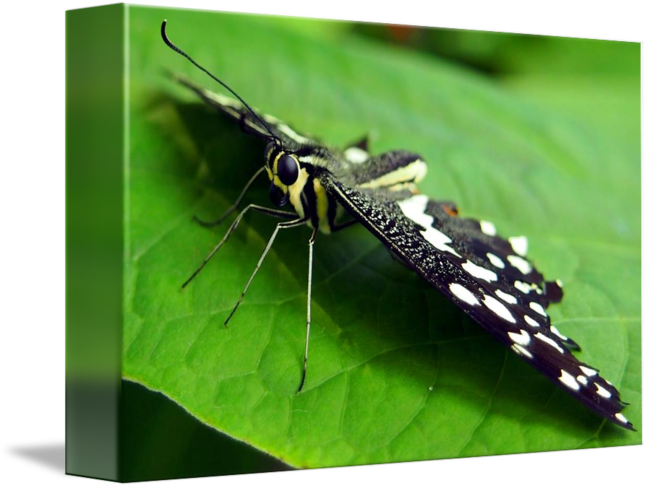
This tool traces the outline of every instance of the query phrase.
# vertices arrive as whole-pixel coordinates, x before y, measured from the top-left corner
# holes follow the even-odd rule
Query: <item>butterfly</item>
[[[187,287],[227,240],[247,212],[254,211],[285,220],[278,223],[238,301],[225,323],[229,322],[240,304],[280,230],[304,226],[312,229],[309,245],[306,338],[300,392],[305,384],[311,321],[311,288],[314,245],[318,231],[328,234],[338,232],[354,224],[360,224],[370,232],[402,263],[417,273],[494,337],[594,412],[624,428],[634,430],[633,426],[621,412],[626,405],[615,387],[599,375],[598,370],[578,360],[571,352],[580,349],[577,343],[564,335],[551,323],[547,310],[550,304],[559,302],[563,296],[561,281],[547,281],[526,257],[528,242],[524,236],[505,238],[499,236],[492,222],[460,217],[457,206],[451,202],[434,200],[418,192],[417,185],[426,176],[427,166],[421,155],[400,149],[370,156],[367,138],[343,150],[338,150],[299,133],[278,118],[255,111],[228,86],[205,69],[168,39],[165,20],[161,27],[161,34],[166,44],[228,90],[235,98],[207,90],[184,77],[176,76],[177,81],[196,93],[204,102],[234,119],[243,131],[266,141],[263,166],[254,174],[232,206],[215,222],[198,221],[205,226],[218,225],[237,210],[247,191],[259,176],[265,173],[270,182],[270,199],[276,209],[250,203],[239,213],[222,239],[183,285]],[[280,210],[285,206],[293,210]]]

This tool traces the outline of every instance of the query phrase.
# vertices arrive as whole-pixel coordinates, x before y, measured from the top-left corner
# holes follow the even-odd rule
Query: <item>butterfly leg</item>
[[[226,326],[240,305],[248,289],[261,266],[277,235],[280,229],[286,229],[300,226],[306,224],[310,217],[303,217],[297,219],[278,223],[261,256],[254,271],[248,281],[234,308],[224,323]],[[280,211],[272,210],[274,212],[278,212]],[[268,211],[272,209],[264,209]],[[282,212],[286,214],[287,212]]]
[[[235,211],[247,192],[251,185],[256,180],[258,176],[264,172],[265,168],[263,165],[253,176],[247,183],[236,200],[230,208],[220,216],[217,220],[213,221],[205,221],[196,216],[193,217],[196,222],[205,227],[211,227],[216,226],[220,224],[231,214]]]
[[[222,239],[209,254],[202,263],[187,280],[183,283],[182,288],[185,288],[198,274],[206,265],[214,255],[228,239],[232,233],[237,227],[239,223],[248,210],[252,210],[269,215],[282,218],[297,217],[297,214],[289,212],[263,207],[253,204],[249,204],[237,217],[232,224]]]
[[[306,333],[305,349],[303,363],[303,368],[301,382],[297,393],[300,394],[305,383],[306,377],[308,357],[311,320],[311,302],[312,280],[313,258],[313,246],[315,241],[315,237],[317,232],[317,228],[314,228],[311,236],[308,242],[309,246],[308,278],[307,299],[307,310]]]

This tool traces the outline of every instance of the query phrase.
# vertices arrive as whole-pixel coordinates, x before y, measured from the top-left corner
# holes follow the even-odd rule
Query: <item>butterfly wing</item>
[[[425,195],[409,194],[405,200],[392,200],[385,189],[352,188],[325,171],[319,178],[328,193],[353,216],[386,245],[389,250],[412,268],[485,329],[561,387],[598,414],[627,429],[634,428],[620,412],[625,407],[616,388],[601,377],[596,370],[575,358],[568,347],[576,345],[551,326],[545,307],[561,298],[561,289],[556,283],[545,282],[543,276],[522,256],[525,252],[523,241],[501,239],[491,224],[457,217],[449,204],[431,201]]]
[[[208,105],[216,108],[239,122],[243,131],[259,137],[268,138],[270,135],[267,130],[253,114],[238,100],[203,88],[184,76],[173,74],[173,78],[179,83],[193,91]],[[309,136],[301,134],[295,131],[287,124],[273,116],[264,114],[255,109],[257,113],[271,129],[275,135],[281,139],[284,146],[294,152],[304,145],[318,145],[317,141]]]

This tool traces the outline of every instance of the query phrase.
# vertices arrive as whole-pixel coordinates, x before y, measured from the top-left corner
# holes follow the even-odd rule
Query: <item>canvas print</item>
[[[123,92],[120,233],[122,248],[119,365],[118,480],[127,481],[397,462],[641,444],[640,44],[634,43],[113,5],[124,18]]]

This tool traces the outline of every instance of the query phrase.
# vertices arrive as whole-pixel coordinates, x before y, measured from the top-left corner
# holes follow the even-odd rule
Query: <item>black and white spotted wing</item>
[[[318,177],[329,194],[353,216],[388,247],[390,251],[411,267],[489,332],[553,381],[600,415],[628,429],[634,428],[621,412],[625,405],[615,387],[601,377],[595,369],[581,362],[573,356],[569,347],[576,348],[577,344],[562,335],[551,324],[545,309],[550,303],[561,300],[562,293],[557,283],[544,282],[543,276],[524,258],[526,243],[522,237],[508,240],[498,237],[493,224],[456,217],[453,204],[432,202],[426,196],[415,194],[404,200],[391,200],[386,191],[378,198],[374,189],[353,188],[343,183],[326,171]]]
[[[237,100],[206,89],[196,84],[187,78],[174,74],[173,77],[180,83],[196,93],[207,104],[218,109],[234,119],[238,122],[244,131],[253,135],[264,138],[270,137],[270,134],[241,102]],[[283,145],[289,150],[294,151],[305,145],[311,146],[319,144],[316,140],[310,137],[299,133],[295,131],[287,124],[273,116],[256,111],[259,115],[273,131],[273,135],[281,140]]]

